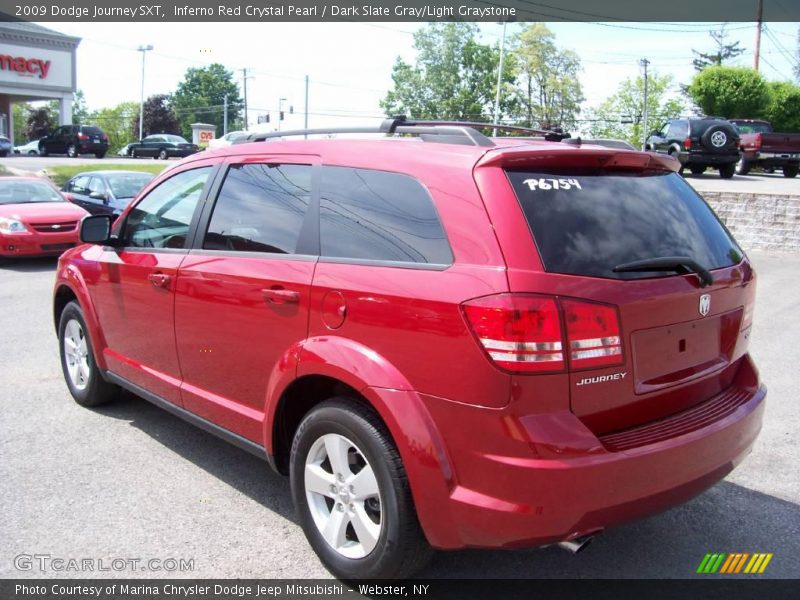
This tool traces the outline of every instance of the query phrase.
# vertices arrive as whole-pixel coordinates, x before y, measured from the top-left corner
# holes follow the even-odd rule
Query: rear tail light
[[[760,150],[763,142],[762,136],[759,132],[759,134],[756,134],[754,144],[756,150]]]
[[[685,150],[686,149],[687,150],[691,149],[692,145],[692,141],[691,138],[687,138],[689,137],[685,138],[683,142]]]
[[[467,322],[491,361],[500,368],[515,373],[536,373],[562,371],[569,361],[570,369],[596,368],[622,364],[623,358],[619,319],[616,307],[599,303],[557,299],[553,297],[528,294],[515,294],[507,293],[472,300],[462,305]]]
[[[464,304],[463,309],[468,322],[483,348],[494,363],[501,368],[514,372],[526,373],[563,370],[564,366],[561,326],[558,307],[554,298],[533,295],[501,294],[471,301]]]
[[[617,365],[622,363],[622,349],[618,314],[616,307],[602,304],[567,300],[561,301],[568,338],[570,366],[574,369]]]
[[[77,137],[79,140],[88,140],[89,138],[89,136],[83,133],[79,133],[78,132]]]

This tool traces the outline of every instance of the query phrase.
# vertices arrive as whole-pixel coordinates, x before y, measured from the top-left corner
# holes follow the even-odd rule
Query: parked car
[[[769,169],[781,168],[784,176],[788,178],[794,178],[800,170],[800,134],[780,133],[774,132],[771,124],[765,120],[745,119],[732,119],[731,121],[740,133],[740,143],[741,157],[736,167],[736,172],[744,176],[754,167]]]
[[[38,147],[39,149],[39,139],[35,140],[32,140],[23,145],[15,146],[13,150],[15,154],[28,155],[34,156],[39,154]]]
[[[107,136],[99,127],[82,125],[66,125],[58,128],[49,135],[39,140],[38,150],[40,155],[45,156],[49,154],[64,154],[72,158],[85,154],[93,154],[98,158],[103,158],[108,151],[109,141]]]
[[[288,476],[301,527],[324,564],[339,578],[406,577],[422,566],[434,548],[515,547],[561,543],[576,551],[605,528],[685,502],[722,478],[747,455],[761,427],[765,393],[747,348],[753,320],[755,277],[750,261],[701,197],[676,172],[678,163],[664,156],[596,145],[547,141],[495,142],[468,125],[416,123],[397,118],[374,129],[380,138],[271,141],[279,133],[185,159],[153,180],[115,222],[107,215],[86,217],[80,232],[85,243],[61,257],[54,292],[54,314],[66,386],[79,405],[96,406],[111,400],[122,387],[268,461],[279,472]]]
[[[151,135],[136,143],[131,144],[129,148],[129,152],[132,157],[151,157],[165,160],[170,157],[186,157],[199,151],[200,149],[197,145],[190,143],[180,136],[167,134],[159,134],[157,135]]]
[[[119,156],[126,157],[130,157],[131,155],[130,149],[133,144],[134,143],[130,143],[123,146],[117,151],[117,155]]]
[[[4,136],[0,136],[0,157],[4,157],[13,151],[13,145],[9,138]]]
[[[30,256],[56,255],[76,245],[78,241],[78,223],[88,213],[79,207],[68,203],[49,181],[32,177],[0,176],[0,259]]]
[[[123,211],[140,190],[152,180],[155,175],[139,171],[111,170],[81,172],[69,180],[61,189],[68,200],[85,209],[92,214],[109,214],[116,217]]]
[[[210,141],[208,145],[208,149],[212,149],[224,147],[232,145],[235,140],[246,137],[251,134],[250,132],[242,131],[234,131]]]
[[[646,149],[671,155],[680,162],[681,168],[686,167],[695,175],[702,174],[708,167],[717,168],[721,178],[731,178],[734,174],[736,164],[739,160],[739,135],[735,127],[727,120],[715,117],[706,117],[702,118],[686,118],[670,120],[659,130],[651,132],[646,144]]]

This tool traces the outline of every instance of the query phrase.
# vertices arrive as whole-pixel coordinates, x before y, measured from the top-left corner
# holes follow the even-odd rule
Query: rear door
[[[738,360],[746,350],[755,281],[747,259],[709,207],[679,175],[660,171],[521,169],[506,170],[525,231],[525,243],[518,243],[508,251],[510,288],[515,292],[545,293],[556,297],[561,307],[564,348],[572,411],[598,434],[617,430],[672,414],[709,399],[731,384]],[[713,273],[713,283],[703,288],[698,275],[666,271],[618,272],[614,268],[627,263],[665,257],[689,257]]]
[[[175,344],[174,312],[175,304],[175,281],[178,267],[187,255],[187,240],[193,221],[199,214],[199,203],[213,172],[213,166],[199,166],[176,173],[149,191],[126,216],[120,230],[121,242],[119,247],[98,249],[96,278],[88,283],[106,342],[104,354],[110,371],[175,404],[180,404],[180,382],[181,376]]]
[[[294,369],[292,347],[307,337],[310,288],[317,257],[318,240],[316,214],[309,212],[316,158],[307,156],[271,156],[248,161],[232,160],[213,195],[217,201],[207,203],[194,246],[181,266],[177,283],[175,331],[183,376],[182,397],[185,408],[253,441],[263,442],[263,414],[270,377],[276,369]]]

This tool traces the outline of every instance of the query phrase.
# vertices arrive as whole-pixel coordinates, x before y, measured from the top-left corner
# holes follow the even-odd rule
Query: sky
[[[251,130],[277,128],[275,116],[280,103],[287,115],[282,130],[303,127],[305,75],[309,76],[309,127],[365,123],[383,116],[378,103],[392,86],[391,71],[397,56],[414,63],[413,34],[423,23],[149,23],[83,23],[40,23],[46,27],[82,38],[77,55],[78,88],[83,91],[90,110],[140,99],[142,56],[136,47],[151,44],[155,48],[146,55],[144,95],[172,93],[188,67],[201,67],[218,61],[235,73],[237,83],[242,84],[242,69],[247,68],[247,95]],[[623,80],[640,74],[639,58],[651,60],[650,70],[673,76],[676,85],[689,82],[693,74],[692,49],[710,52],[715,46],[707,31],[721,27],[722,23],[549,23],[560,47],[575,50],[582,59],[581,81],[586,99],[584,109],[597,105],[613,93]],[[768,80],[791,80],[797,57],[798,23],[767,23],[762,38],[761,71]],[[729,23],[727,29],[729,42],[738,40],[747,51],[732,64],[752,66],[756,28],[754,23]],[[482,42],[493,44],[500,43],[502,25],[490,23],[480,25]],[[257,116],[268,111],[273,115],[270,125],[256,126]],[[508,36],[521,25],[508,25]]]

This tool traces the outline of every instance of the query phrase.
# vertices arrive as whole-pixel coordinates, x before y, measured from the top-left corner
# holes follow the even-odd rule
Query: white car
[[[208,145],[208,149],[211,149],[225,147],[232,145],[235,140],[239,138],[248,136],[251,132],[241,131],[233,131],[219,138],[210,141]]]
[[[23,145],[15,146],[14,149],[14,154],[35,155],[39,154],[38,148],[39,140],[33,140]]]

